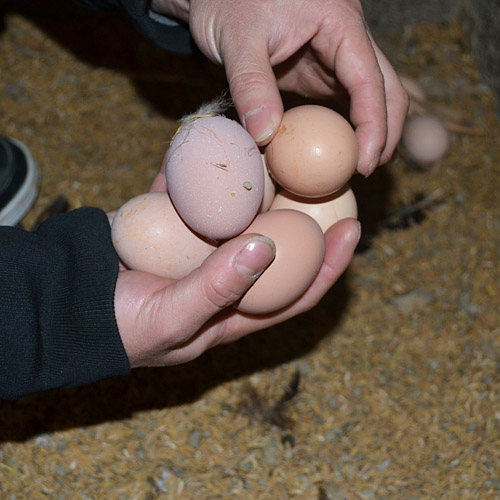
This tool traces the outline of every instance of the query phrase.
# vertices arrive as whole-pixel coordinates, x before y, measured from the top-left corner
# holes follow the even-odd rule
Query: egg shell
[[[276,257],[268,267],[234,307],[241,312],[258,315],[272,313],[277,311],[291,304],[302,295],[314,280],[323,262],[325,251],[325,241],[323,233],[318,224],[308,215],[298,211],[285,209],[265,212],[258,215],[250,226],[244,233],[257,233],[267,236],[273,240],[276,246]]]
[[[282,121],[274,138],[265,149],[266,162],[273,178],[286,190],[295,194],[307,197],[319,197],[326,196],[342,188],[349,180],[355,171],[359,154],[356,135],[348,121],[335,111],[325,107],[316,105],[305,105],[289,109],[284,113]]]
[[[194,231],[211,239],[217,240],[230,238],[240,233],[251,223],[258,211],[263,198],[264,182],[261,154],[255,142],[245,129],[237,122],[222,116],[199,117],[181,128],[173,139],[167,155],[166,176],[168,190],[175,207],[182,218]]]
[[[112,240],[115,248],[120,258],[127,267],[136,270],[148,272],[161,276],[174,279],[179,279],[185,276],[198,266],[216,249],[216,245],[203,239],[192,231],[182,220],[177,213],[167,193],[146,193],[131,199],[118,210],[113,220],[112,227]]]
[[[270,210],[285,209],[291,209],[298,210],[311,216],[319,225],[324,232],[335,223],[340,220],[346,218],[357,218],[358,214],[356,199],[351,187],[346,184],[343,188],[328,196],[320,198],[307,198],[298,196],[283,189],[277,193],[270,207]]]
[[[402,134],[402,143],[410,158],[416,163],[423,166],[431,165],[444,157],[448,151],[450,146],[450,135],[443,121],[437,117],[431,114],[424,114],[408,117],[405,123]]]

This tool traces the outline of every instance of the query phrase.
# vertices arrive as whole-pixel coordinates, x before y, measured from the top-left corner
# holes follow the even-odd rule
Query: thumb
[[[194,359],[210,346],[211,339],[201,334],[202,327],[217,313],[239,299],[256,280],[275,257],[275,245],[269,238],[253,234],[246,234],[228,241],[212,253],[201,266],[180,281],[173,281],[150,274],[133,271],[127,271],[119,273],[115,294],[115,312],[118,327],[122,341],[132,366],[162,366],[166,364],[176,364]]]
[[[265,236],[247,234],[235,238],[225,243],[210,255],[200,267],[196,269],[186,277],[163,289],[158,297],[156,310],[160,313],[155,319],[159,328],[166,313],[176,318],[177,342],[186,343],[209,319],[241,298],[244,294],[273,260],[276,252],[274,242]]]
[[[266,45],[259,40],[253,41],[243,39],[238,41],[237,47],[234,42],[229,50],[224,51],[223,61],[232,98],[241,121],[258,145],[265,145],[272,139],[281,121],[283,110],[283,105]]]

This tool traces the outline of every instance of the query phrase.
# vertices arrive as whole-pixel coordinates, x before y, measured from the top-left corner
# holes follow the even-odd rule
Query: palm
[[[281,90],[292,92],[311,98],[335,98],[345,94],[344,90],[336,78],[333,68],[329,68],[323,64],[318,56],[310,47],[307,46],[300,49],[288,59],[275,67],[276,79]]]

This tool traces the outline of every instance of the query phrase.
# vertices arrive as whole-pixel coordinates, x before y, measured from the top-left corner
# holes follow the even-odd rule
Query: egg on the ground
[[[439,118],[429,113],[407,117],[403,130],[401,142],[412,161],[419,165],[424,166],[431,165],[442,159],[448,152],[450,145],[450,134],[444,122]]]

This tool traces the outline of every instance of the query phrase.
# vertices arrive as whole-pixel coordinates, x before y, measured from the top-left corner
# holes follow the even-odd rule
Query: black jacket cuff
[[[0,399],[15,399],[28,394],[51,389],[80,386],[106,378],[130,374],[130,365],[119,334],[114,314],[114,294],[118,272],[118,259],[111,240],[110,227],[106,214],[99,209],[83,208],[65,214],[51,217],[33,233],[11,227],[0,227]]]
[[[125,12],[138,31],[157,46],[169,52],[181,54],[188,54],[196,51],[196,47],[190,34],[189,27],[186,23],[175,21],[171,21],[167,18],[160,15],[156,14],[150,10],[148,0],[72,0],[83,6],[91,9],[108,10],[116,10]]]

